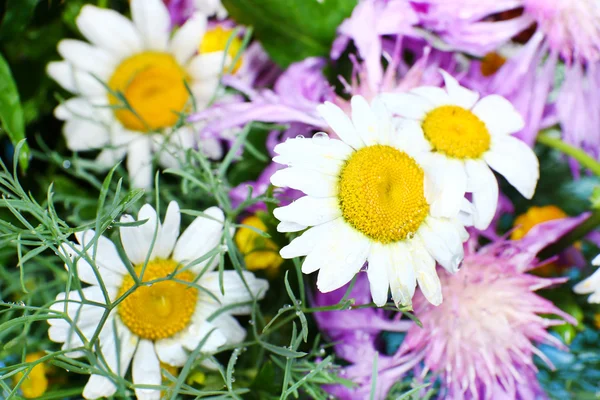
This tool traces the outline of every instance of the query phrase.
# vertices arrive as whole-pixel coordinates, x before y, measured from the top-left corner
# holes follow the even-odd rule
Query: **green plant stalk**
[[[539,143],[555,149],[577,160],[580,164],[582,166],[592,171],[595,175],[600,176],[600,163],[584,151],[578,148],[568,144],[561,140],[562,139],[555,138],[548,134],[540,134],[537,139],[538,144]]]

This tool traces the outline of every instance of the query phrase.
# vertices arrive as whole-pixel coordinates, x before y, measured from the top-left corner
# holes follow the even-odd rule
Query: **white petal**
[[[115,272],[109,269],[103,268],[100,263],[96,263],[96,268],[92,267],[90,263],[84,259],[79,257],[78,252],[79,254],[83,253],[83,248],[80,246],[74,246],[76,249],[72,249],[67,246],[63,246],[62,249],[71,256],[72,260],[76,260],[77,275],[81,281],[93,285],[100,285],[98,278],[96,275],[95,269],[96,269],[99,276],[105,286],[120,287],[123,280],[123,274]]]
[[[330,102],[325,102],[325,104],[319,105],[317,109],[319,113],[326,122],[329,125],[342,141],[354,148],[358,149],[364,146],[364,142],[349,118],[341,108]]]
[[[73,151],[86,151],[101,148],[109,144],[110,137],[108,132],[106,126],[90,121],[79,119],[74,119],[66,122],[63,129],[68,148]]]
[[[83,232],[76,232],[75,235],[78,242],[84,247],[89,246],[87,253],[100,266],[106,269],[122,274],[126,274],[128,272],[118,252],[114,243],[109,239],[101,235],[97,237],[95,231],[91,230],[88,230]]]
[[[181,64],[185,64],[199,48],[202,38],[206,30],[207,22],[206,16],[196,12],[186,22],[175,34],[170,44],[170,47],[175,57]]]
[[[391,145],[405,152],[414,157],[421,153],[431,151],[431,146],[428,140],[425,138],[423,130],[419,121],[410,120],[402,118],[394,118],[394,131],[390,141]]]
[[[475,208],[474,221],[474,225],[477,229],[482,230],[487,229],[493,218],[496,212],[499,194],[498,183],[493,173],[483,160],[466,160],[465,165],[468,178],[468,191],[473,193],[473,204]]]
[[[100,345],[102,353],[106,362],[106,366],[100,364],[98,367],[105,369],[109,368],[113,373],[124,376],[128,368],[136,348],[138,340],[137,337],[133,336],[129,330],[115,320],[115,326],[111,328],[113,333],[105,336],[101,341]],[[92,374],[83,392],[83,397],[87,399],[92,399],[111,396],[116,391],[116,387],[112,381],[104,376]],[[115,340],[118,336],[118,342]]]
[[[410,90],[410,93],[423,97],[431,103],[436,107],[447,105],[453,103],[447,92],[443,89],[438,87],[428,86],[422,86]]]
[[[598,255],[592,259],[591,264],[596,266],[600,265],[600,254]]]
[[[183,331],[182,342],[183,346],[190,351],[194,351],[202,341],[207,338],[201,348],[203,353],[213,353],[221,346],[225,345],[227,343],[227,339],[217,327],[204,319],[199,319],[193,322],[187,329]]]
[[[135,188],[150,189],[153,183],[153,178],[152,174],[153,168],[152,164],[151,141],[147,138],[141,138],[132,142],[128,145],[127,168],[129,174],[131,187]]]
[[[388,246],[389,257],[392,259],[387,263],[388,270],[387,271],[392,297],[397,306],[408,306],[412,305],[412,298],[414,294],[416,286],[416,280],[414,268],[414,263],[410,249],[406,242],[399,242]]]
[[[207,107],[209,101],[215,94],[219,86],[220,81],[216,78],[206,78],[196,82],[191,85],[191,90],[193,95],[196,99],[197,106],[198,108]]]
[[[162,381],[162,376],[159,361],[155,352],[153,342],[146,340],[140,340],[133,360],[132,373],[133,383],[136,385],[161,385]],[[135,388],[136,397],[141,400],[160,400],[161,396],[161,389],[147,389]]]
[[[48,75],[68,91],[75,94],[81,94],[87,96],[97,96],[106,94],[106,89],[100,82],[89,73],[81,71],[65,61],[48,63],[47,70]]]
[[[146,49],[162,51],[166,50],[170,34],[170,27],[171,23],[168,9],[161,0],[131,0],[131,10],[133,22],[140,33]]]
[[[520,140],[511,136],[496,136],[492,138],[491,149],[484,154],[484,158],[490,167],[505,177],[509,183],[513,186],[525,197],[529,199],[533,197],[539,176],[539,162],[533,150]]]
[[[441,283],[436,271],[436,263],[432,256],[428,252],[419,238],[414,238],[410,244],[413,257],[413,264],[419,286],[422,293],[429,302],[436,306],[442,303],[443,298],[442,295]]]
[[[321,264],[317,280],[317,288],[324,293],[332,291],[337,289],[348,283],[360,270],[366,262],[370,247],[370,241],[364,236],[347,225],[344,229],[340,229],[337,235],[330,240],[318,243],[314,250],[308,255],[304,262],[303,269],[307,265],[319,263]]]
[[[81,33],[92,43],[122,58],[141,52],[143,48],[141,37],[130,20],[114,10],[104,9],[89,5],[85,5],[76,20],[76,23]]]
[[[212,52],[214,53],[200,54],[193,57],[188,66],[187,70],[193,79],[196,80],[213,79],[219,76],[222,70],[224,53],[222,52]]]
[[[286,141],[275,146],[274,152],[280,155],[274,157],[273,161],[280,164],[314,170],[328,175],[338,176],[344,162],[352,153],[353,149],[342,141],[337,139],[321,140],[316,141],[311,139],[298,138],[286,139]]]
[[[455,159],[448,158],[440,154],[432,154],[423,165],[428,178],[435,188],[434,191],[438,194],[436,198],[431,200],[431,214],[435,216],[440,216],[452,218],[458,214],[467,188],[467,176],[463,162]]]
[[[491,135],[505,134],[509,134],[517,132],[523,129],[525,125],[524,119],[511,103],[503,97],[498,95],[489,95],[480,100],[471,111],[484,122]]]
[[[277,231],[280,232],[296,232],[304,230],[308,227],[303,225],[302,225],[291,222],[283,221],[285,222],[280,222],[277,226]]]
[[[221,241],[224,217],[223,211],[216,207],[212,207],[203,211],[208,217],[198,216],[181,235],[175,246],[173,253],[173,259],[183,264],[187,264],[203,256],[215,248]],[[211,260],[205,260],[191,268],[194,271],[199,271]]]
[[[228,344],[235,344],[242,343],[246,336],[246,331],[234,317],[223,312],[211,321],[222,333],[226,338]]]
[[[371,108],[376,118],[378,129],[375,138],[376,143],[384,145],[391,145],[391,138],[396,134],[394,120],[391,113],[381,98],[378,96],[371,102]]]
[[[93,98],[73,97],[63,102],[53,111],[56,118],[61,120],[78,119],[88,120],[90,122],[106,122],[113,118],[112,111],[110,111],[104,106],[108,104],[105,96]]]
[[[329,231],[334,228],[333,222],[322,224],[309,229],[300,236],[291,241],[287,246],[283,247],[280,251],[280,255],[284,258],[288,259],[306,255],[314,248],[317,243],[326,239],[329,235]],[[282,231],[277,228],[281,233]]]
[[[573,289],[575,293],[582,294],[586,294],[595,292],[600,290],[600,267],[590,276],[584,280],[575,285]]]
[[[161,339],[155,342],[154,348],[158,357],[160,361],[167,364],[171,366],[179,367],[183,366],[188,361],[189,355],[187,351],[183,347],[179,340],[175,338],[169,338]]]
[[[386,93],[381,94],[381,98],[391,112],[396,115],[410,119],[423,120],[428,112],[436,107],[424,97],[408,93]]]
[[[354,96],[351,98],[352,122],[358,134],[366,146],[377,145],[379,137],[378,133],[379,129],[377,117],[372,110],[371,107],[364,97],[360,96]]]
[[[312,226],[328,222],[341,216],[341,211],[336,197],[318,198],[308,196],[304,196],[287,206],[281,207],[274,210],[274,216],[281,221],[285,221],[294,222],[303,225]]]
[[[473,107],[479,98],[479,94],[478,93],[465,88],[460,85],[457,80],[445,71],[441,70],[439,71],[443,76],[446,90],[451,99],[453,103],[461,107],[469,110]]]
[[[158,228],[158,224],[156,212],[151,205],[145,204],[140,210],[137,221],[148,220],[140,226],[125,226],[120,228],[121,242],[126,253],[131,262],[135,265],[142,265],[147,259],[151,261],[150,249]],[[130,215],[125,215],[121,217],[121,223],[130,223],[135,221]]]
[[[337,195],[337,178],[330,175],[326,175],[313,170],[310,170],[297,167],[291,167],[276,171],[271,177],[271,183],[276,186],[283,187],[288,187],[299,190],[310,196],[317,197],[332,197]]]
[[[219,306],[226,306],[238,303],[243,303],[251,301],[253,296],[259,299],[263,299],[269,287],[268,281],[256,278],[253,273],[247,271],[243,271],[243,276],[249,288],[247,288],[237,271],[223,271],[223,284],[224,294],[221,293],[219,278],[219,273],[215,271],[207,273],[199,280],[198,284],[210,292],[217,298]],[[228,311],[234,314],[249,314],[251,309],[248,305]],[[215,301],[212,296],[207,296],[206,301],[211,302]]]
[[[95,75],[104,82],[108,82],[117,65],[118,61],[109,53],[105,50],[82,41],[69,39],[64,39],[59,42],[58,47],[58,51],[60,55],[78,69],[84,72],[88,72]]]
[[[171,201],[168,206],[164,222],[162,225],[154,247],[153,253],[156,257],[166,259],[170,256],[173,251],[176,242],[179,235],[181,218],[179,206],[176,201]]]
[[[427,250],[439,264],[452,273],[457,272],[464,256],[464,251],[460,233],[455,225],[447,219],[440,219],[429,217],[421,226],[417,232]]]
[[[388,298],[389,286],[390,286],[387,272],[389,267],[388,265],[390,261],[389,252],[386,246],[384,246],[378,243],[374,243],[371,248],[368,258],[368,265],[367,274],[369,281],[371,295],[375,304],[380,307],[386,305]]]

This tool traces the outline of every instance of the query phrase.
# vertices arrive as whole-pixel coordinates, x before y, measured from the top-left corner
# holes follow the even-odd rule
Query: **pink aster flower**
[[[518,40],[527,42],[521,51],[511,57],[489,81],[488,92],[500,94],[508,98],[518,107],[529,123],[522,133],[522,138],[532,144],[539,130],[554,122],[560,122],[567,142],[580,147],[597,157],[600,153],[600,2],[593,0],[413,0],[413,4],[418,4],[422,12],[420,16],[425,26],[435,31],[448,43],[456,48],[479,56],[498,51],[502,45],[521,34]],[[557,64],[561,59],[565,64],[562,83],[555,83]],[[555,89],[558,94],[552,108],[546,103],[549,96]],[[528,28],[533,29],[533,34],[522,34]]]
[[[589,215],[583,215],[579,217],[552,221],[539,225],[520,241],[497,241],[476,251],[473,244],[466,252],[461,271],[454,276],[441,271],[440,277],[444,301],[439,307],[431,306],[420,293],[413,301],[415,314],[423,324],[423,328],[414,325],[409,331],[395,357],[406,360],[408,353],[423,360],[424,372],[430,371],[441,379],[441,397],[456,399],[530,399],[546,397],[537,380],[533,356],[537,355],[553,369],[552,364],[535,345],[542,343],[565,349],[564,344],[548,332],[547,328],[568,322],[576,325],[576,320],[536,293],[540,289],[564,282],[568,278],[543,278],[526,273],[539,265],[535,254],[584,220]],[[551,314],[560,318],[549,318]]]

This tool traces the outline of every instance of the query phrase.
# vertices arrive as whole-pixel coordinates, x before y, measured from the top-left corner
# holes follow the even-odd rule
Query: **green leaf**
[[[3,129],[8,135],[14,145],[25,138],[25,128],[23,114],[18,91],[8,64],[3,56],[0,53],[0,121]],[[24,143],[19,154],[19,161],[22,169],[24,172],[27,168],[29,160],[29,149],[26,143]]]
[[[256,37],[275,62],[283,67],[311,56],[328,56],[338,25],[349,16],[356,5],[357,0],[236,0],[222,0],[223,4],[227,9],[231,17],[239,23],[253,27]]]
[[[5,13],[0,26],[0,39],[8,39],[22,32],[27,26],[33,17],[35,8],[39,1],[40,0],[6,0]]]

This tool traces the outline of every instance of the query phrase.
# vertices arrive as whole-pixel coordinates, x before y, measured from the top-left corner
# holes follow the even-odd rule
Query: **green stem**
[[[600,176],[600,163],[584,151],[576,147],[570,145],[557,138],[545,133],[538,135],[537,142],[557,150],[577,160],[580,164],[582,166],[592,171],[595,175]]]
[[[589,233],[595,229],[600,225],[600,210],[594,210],[590,217],[576,228],[564,236],[556,242],[543,249],[538,255],[539,260],[543,260],[557,254],[571,246],[576,242],[584,238]]]

